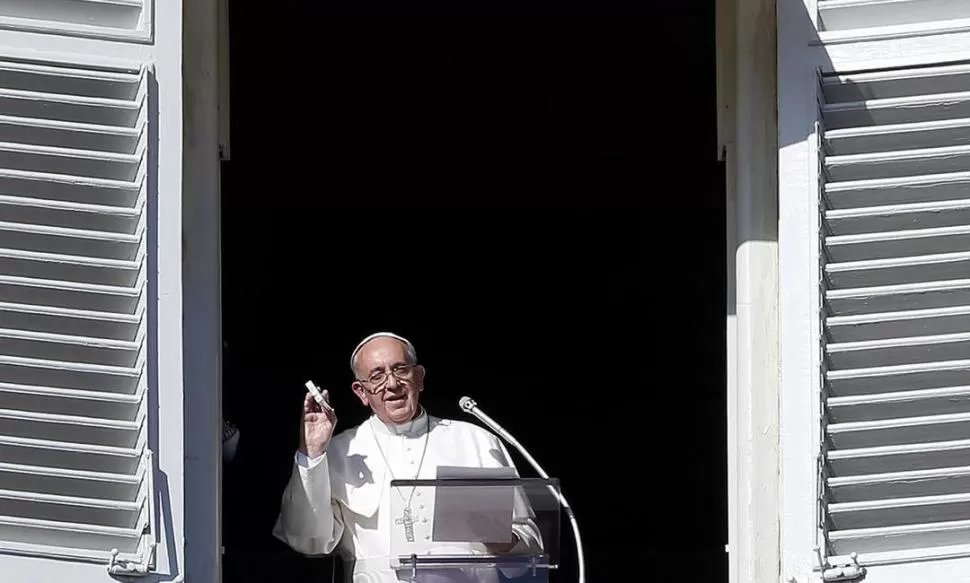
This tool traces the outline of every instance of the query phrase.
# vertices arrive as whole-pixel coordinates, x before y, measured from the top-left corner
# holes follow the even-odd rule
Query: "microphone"
[[[474,400],[467,396],[463,396],[459,401],[459,407],[465,412],[474,416],[516,449],[534,468],[541,477],[548,480],[549,476],[521,444],[509,433],[479,408]],[[550,491],[558,499],[570,522],[573,531],[578,563],[578,583],[585,583],[585,561],[579,528],[573,510],[561,491],[549,486]]]
[[[459,401],[459,405],[461,409],[467,412],[470,412],[477,407],[477,403],[474,400],[467,396],[463,396]]]

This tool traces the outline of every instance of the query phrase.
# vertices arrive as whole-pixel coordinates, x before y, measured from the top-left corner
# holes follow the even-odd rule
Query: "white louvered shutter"
[[[115,563],[114,570],[144,572],[151,566],[155,542],[152,457],[148,445],[149,236],[149,71],[82,67],[40,62],[1,60],[0,65],[0,552]],[[0,13],[9,14],[14,8],[37,11],[48,5],[99,5],[107,14],[133,7],[137,2],[5,2]]]
[[[826,554],[842,562],[846,555],[919,551],[946,556],[946,550],[970,544],[970,63],[821,76],[820,97],[820,220],[823,443],[820,486],[821,518]],[[856,7],[894,19],[892,2],[819,1],[819,10]],[[970,10],[970,4],[926,1],[895,4],[939,6]]]

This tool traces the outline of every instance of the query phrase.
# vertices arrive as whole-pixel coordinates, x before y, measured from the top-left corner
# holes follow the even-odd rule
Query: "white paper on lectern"
[[[516,486],[440,486],[436,488],[432,540],[438,542],[508,543],[512,541],[512,528]],[[486,468],[439,466],[437,479],[477,479],[518,478],[512,468]]]

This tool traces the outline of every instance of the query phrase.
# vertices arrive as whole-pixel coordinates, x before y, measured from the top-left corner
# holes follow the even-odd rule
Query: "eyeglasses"
[[[417,365],[411,364],[403,364],[392,367],[389,374],[383,371],[377,371],[371,374],[366,380],[358,379],[362,383],[370,384],[372,388],[364,387],[367,392],[374,394],[381,392],[392,374],[398,381],[410,381],[413,377],[414,370]]]

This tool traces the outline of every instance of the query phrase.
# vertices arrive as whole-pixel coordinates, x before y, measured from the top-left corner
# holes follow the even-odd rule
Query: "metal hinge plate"
[[[821,557],[820,549],[816,548],[815,550],[818,557],[820,568],[822,581],[827,582],[835,582],[856,581],[865,577],[866,573],[866,569],[858,564],[857,553],[851,553],[849,564],[841,565],[832,565]]]

